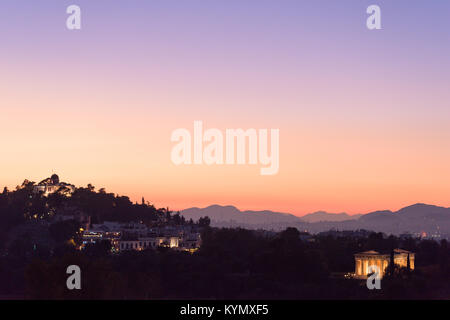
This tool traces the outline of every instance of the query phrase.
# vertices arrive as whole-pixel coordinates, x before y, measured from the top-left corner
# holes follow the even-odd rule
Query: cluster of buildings
[[[201,243],[200,233],[197,225],[184,225],[155,227],[151,228],[142,223],[135,222],[131,223],[123,223],[110,221],[106,221],[100,224],[91,224],[90,216],[87,215],[75,208],[65,206],[57,215],[50,213],[53,218],[52,222],[56,222],[68,220],[75,220],[79,222],[81,226],[80,232],[82,233],[82,244],[81,249],[83,249],[86,245],[103,241],[107,241],[111,243],[112,252],[118,252],[130,250],[134,250],[139,251],[149,249],[155,249],[159,247],[167,247],[175,249],[193,252],[199,248]],[[72,195],[76,188],[71,184],[61,182],[58,175],[54,174],[50,177],[45,179],[33,186],[33,193],[45,196],[58,192],[68,196]]]
[[[155,249],[159,247],[166,247],[178,250],[193,252],[197,250],[201,244],[201,239],[199,231],[195,225],[164,226],[165,227],[148,227],[142,223],[125,223],[106,221],[101,224],[94,224],[87,230],[83,230],[82,238],[83,242],[82,248],[91,243],[96,243],[100,241],[107,241],[111,243],[112,251],[117,252],[132,250],[140,251],[148,249]]]

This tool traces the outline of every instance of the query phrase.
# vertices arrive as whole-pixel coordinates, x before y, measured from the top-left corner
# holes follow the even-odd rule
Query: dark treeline
[[[82,253],[68,246],[55,251],[52,255],[39,251],[31,256],[9,255],[0,259],[0,280],[5,294],[19,283],[24,297],[36,299],[387,299],[417,299],[448,298],[450,294],[450,273],[449,262],[450,252],[446,241],[438,242],[427,240],[400,240],[394,237],[383,239],[380,234],[373,233],[367,238],[317,236],[313,242],[300,240],[298,230],[289,228],[273,237],[265,237],[257,232],[241,229],[217,229],[206,227],[203,232],[203,245],[198,252],[191,254],[163,248],[138,252],[126,252],[111,256],[108,243],[101,243],[87,247]],[[416,252],[416,270],[409,271],[405,268],[396,268],[382,280],[382,290],[368,290],[364,281],[332,276],[338,271],[352,272],[354,268],[353,253],[369,249],[384,250],[400,246]],[[66,287],[66,267],[73,264],[80,266],[82,273],[82,289],[70,291]]]
[[[79,222],[72,220],[44,223],[57,216],[79,210],[83,214],[91,216],[93,223],[109,220],[118,221],[142,221],[148,225],[193,224],[167,209],[157,209],[143,199],[140,204],[132,203],[128,198],[108,193],[102,189],[95,191],[94,187],[78,188],[70,198],[58,192],[46,198],[32,193],[33,183],[27,182],[12,192],[5,190],[0,196],[0,296],[13,296],[37,299],[385,299],[450,298],[450,250],[446,241],[437,242],[430,240],[387,238],[377,232],[362,237],[346,233],[334,235],[303,236],[293,227],[274,235],[269,233],[239,229],[222,229],[210,228],[207,217],[198,223],[203,227],[201,248],[193,254],[163,248],[138,252],[110,253],[110,245],[105,242],[87,246],[82,252],[75,249],[80,240]],[[411,271],[396,268],[382,280],[382,290],[368,290],[364,281],[342,278],[343,273],[354,271],[354,253],[371,250],[389,253],[393,248],[402,248],[416,253],[415,270]],[[82,273],[82,289],[70,291],[66,288],[66,268],[72,264],[80,266]]]
[[[21,294],[25,287],[25,273],[27,265],[35,258],[47,259],[60,257],[62,252],[72,251],[81,241],[80,219],[69,220],[63,219],[57,219],[63,216],[90,217],[90,223],[100,223],[104,221],[135,222],[141,222],[150,226],[195,224],[192,220],[187,221],[178,213],[174,213],[167,208],[156,208],[151,204],[143,199],[140,203],[132,203],[128,197],[106,192],[104,188],[97,190],[90,184],[85,188],[77,188],[71,196],[67,196],[67,190],[61,189],[47,197],[33,192],[34,182],[25,180],[21,186],[17,186],[15,190],[10,191],[5,187],[0,194],[0,294]],[[205,218],[199,223],[208,225],[209,220]]]
[[[25,180],[22,186],[18,186],[15,191],[8,191],[6,187],[0,195],[0,252],[9,249],[5,247],[11,244],[11,233],[16,227],[41,222],[53,223],[55,217],[63,215],[82,215],[90,218],[91,223],[100,223],[104,221],[135,222],[140,222],[150,225],[168,225],[172,224],[177,225],[191,223],[194,221],[185,221],[185,218],[178,213],[174,213],[167,208],[156,208],[143,198],[141,203],[132,203],[128,197],[106,192],[103,188],[97,191],[90,183],[86,188],[77,188],[70,197],[66,196],[64,188],[46,197],[33,193],[33,187],[36,183]],[[47,230],[40,228],[41,238],[45,238]],[[58,227],[67,228],[63,223]],[[17,239],[22,242],[27,239]]]
[[[63,214],[70,210],[77,210],[91,217],[93,223],[98,223],[105,220],[126,222],[131,221],[141,221],[145,223],[149,223],[161,220],[179,220],[180,223],[184,222],[184,218],[178,214],[172,215],[168,208],[156,208],[143,198],[141,203],[132,203],[128,197],[106,192],[104,187],[95,192],[95,187],[89,184],[86,188],[77,188],[70,197],[66,196],[64,188],[46,197],[33,193],[34,182],[30,182],[26,179],[22,185],[17,187],[15,191],[8,191],[6,187],[0,195],[0,216],[3,229],[22,223],[28,219],[46,219],[55,214]]]

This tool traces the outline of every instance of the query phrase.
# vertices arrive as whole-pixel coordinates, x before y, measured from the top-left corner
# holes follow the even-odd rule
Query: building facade
[[[199,232],[194,228],[187,226],[179,226],[156,228],[149,228],[144,224],[136,222],[132,223],[125,223],[106,221],[101,224],[92,224],[92,227],[83,231],[83,246],[105,240],[110,242],[112,247],[112,252],[118,252],[132,250],[139,251],[149,249],[155,249],[159,247],[164,247],[192,252],[198,249],[201,244],[201,237]]]
[[[383,277],[390,262],[391,254],[382,254],[376,251],[366,251],[354,255],[355,259],[355,277],[360,278],[366,278],[369,273],[369,267],[374,266],[378,267],[380,271],[380,277]],[[408,261],[408,257],[409,255],[410,267],[413,271],[414,267],[415,254],[411,252],[405,250],[399,249],[394,249],[394,263],[401,267],[407,267]]]
[[[179,248],[179,237],[150,237],[148,238],[140,238],[136,240],[119,240],[118,245],[118,251],[135,250],[139,251],[149,249],[155,249],[159,247]]]

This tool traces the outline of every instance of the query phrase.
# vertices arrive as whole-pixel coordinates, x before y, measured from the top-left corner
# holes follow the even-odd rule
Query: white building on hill
[[[66,195],[71,195],[75,190],[75,186],[64,182],[60,182],[58,175],[54,174],[49,178],[47,178],[42,181],[38,184],[33,187],[33,192],[37,194],[41,193],[45,196],[49,196],[47,195],[54,193],[59,190],[60,190]]]

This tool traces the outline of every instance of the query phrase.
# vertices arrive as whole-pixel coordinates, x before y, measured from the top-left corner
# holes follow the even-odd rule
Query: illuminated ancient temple
[[[385,273],[386,269],[389,265],[390,261],[390,254],[382,254],[376,251],[366,251],[354,255],[355,259],[355,277],[360,278],[366,278],[369,272],[369,266],[377,266],[381,272],[380,277],[382,277]],[[407,267],[408,261],[408,256],[409,254],[410,266],[411,270],[415,269],[414,268],[414,260],[415,256],[414,253],[405,250],[399,249],[394,249],[394,263],[401,267]]]

